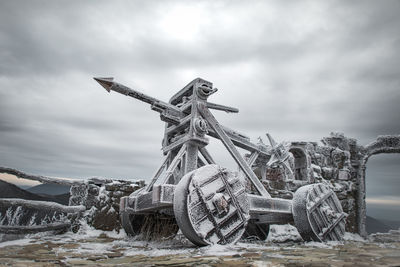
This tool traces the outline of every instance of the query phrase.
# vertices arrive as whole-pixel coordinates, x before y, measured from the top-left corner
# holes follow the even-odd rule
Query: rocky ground
[[[368,241],[350,234],[346,235],[347,240],[342,243],[333,243],[321,244],[313,242],[289,241],[283,243],[269,242],[240,242],[232,247],[214,246],[199,248],[192,245],[182,237],[169,241],[145,242],[126,237],[123,233],[104,232],[86,228],[75,234],[68,233],[61,235],[36,235],[20,240],[9,241],[0,243],[0,266],[78,266],[82,265],[93,266],[356,266],[400,266],[400,232],[396,231],[386,234],[371,236]]]

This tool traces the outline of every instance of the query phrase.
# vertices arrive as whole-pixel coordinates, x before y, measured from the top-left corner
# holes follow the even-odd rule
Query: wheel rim
[[[313,184],[301,187],[295,192],[293,200],[293,217],[296,226],[304,240],[309,241],[342,241],[345,233],[345,221],[347,214],[343,212],[342,206],[335,193],[327,185],[319,183],[321,184]]]
[[[174,211],[177,222],[180,228],[186,237],[195,244],[199,245],[218,244],[227,244],[234,243],[240,239],[244,232],[249,218],[249,203],[245,191],[245,187],[243,182],[236,173],[227,170],[216,165],[206,165],[184,176],[175,190],[174,199]]]

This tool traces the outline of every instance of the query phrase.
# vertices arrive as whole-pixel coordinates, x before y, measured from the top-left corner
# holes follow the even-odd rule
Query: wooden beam
[[[200,147],[202,148],[199,148],[200,153],[201,153],[209,165],[210,164],[216,164],[214,160],[211,155],[210,155],[208,151],[205,147]]]
[[[264,186],[259,180],[250,167],[237,150],[235,146],[230,137],[226,134],[224,130],[219,124],[219,123],[208,109],[204,103],[199,103],[198,108],[203,118],[207,121],[209,126],[213,129],[216,134],[236,162],[240,167],[247,177],[251,182],[259,193],[264,197],[271,198],[270,194],[267,191]]]
[[[5,208],[19,206],[24,206],[22,207],[28,208],[49,211],[54,211],[66,213],[76,213],[85,211],[86,209],[83,205],[77,206],[66,206],[58,203],[47,201],[41,201],[27,200],[15,198],[16,199],[8,198],[0,198],[0,208]]]
[[[1,225],[0,228],[0,233],[9,234],[28,234],[40,232],[53,231],[66,231],[71,227],[71,223],[54,223],[50,224],[43,225],[23,226],[5,226]]]
[[[226,127],[225,127],[221,125],[220,126],[224,131],[226,135],[230,138],[231,142],[236,146],[251,152],[256,151],[260,153],[260,155],[268,157],[272,156],[265,150],[265,151],[259,146],[249,141],[248,139],[241,136],[231,131]],[[208,129],[208,135],[217,139],[221,139],[218,134],[212,129]]]

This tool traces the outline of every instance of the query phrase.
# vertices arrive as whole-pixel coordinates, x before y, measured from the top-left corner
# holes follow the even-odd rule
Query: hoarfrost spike
[[[274,148],[278,146],[277,142],[275,141],[269,133],[266,134],[266,135],[268,138],[271,146]]]
[[[103,87],[109,92],[110,92],[110,88],[111,88],[113,84],[113,79],[115,78],[111,77],[103,78],[98,78],[94,77],[94,81],[95,80]]]

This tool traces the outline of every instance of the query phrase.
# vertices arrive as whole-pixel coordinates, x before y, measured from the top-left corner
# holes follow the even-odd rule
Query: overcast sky
[[[10,1],[0,1],[0,165],[17,168],[27,172],[52,176],[81,177],[100,176],[122,178],[149,179],[163,158],[160,150],[164,124],[148,105],[115,93],[109,94],[93,80],[94,76],[112,76],[119,82],[166,101],[179,89],[196,77],[207,79],[220,89],[210,100],[239,108],[240,114],[213,113],[223,124],[249,135],[253,140],[269,131],[278,141],[287,140],[318,141],[332,131],[340,131],[366,145],[380,134],[400,134],[400,92],[400,1],[124,1]],[[368,172],[374,176],[368,183],[369,196],[376,198],[393,197],[398,204],[400,158],[395,156],[375,161],[387,174]],[[224,159],[224,154],[217,153],[216,158]]]

